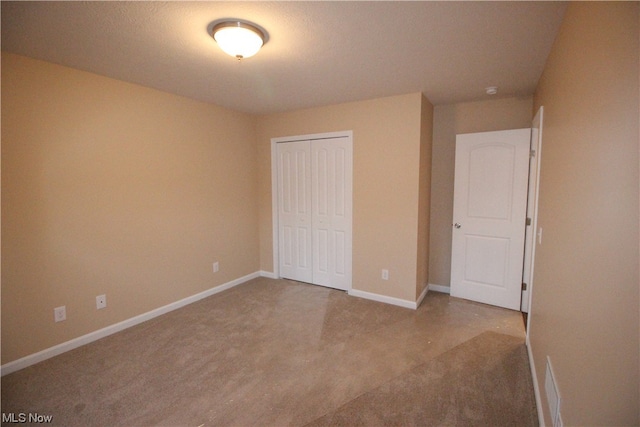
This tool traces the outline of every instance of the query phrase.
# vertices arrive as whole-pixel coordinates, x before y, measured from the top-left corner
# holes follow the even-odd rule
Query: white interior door
[[[480,302],[516,310],[520,310],[527,198],[530,129],[512,130],[458,135],[456,139],[454,194],[454,213],[452,235],[451,295]]]
[[[350,265],[351,243],[351,200],[352,174],[350,169],[351,161],[350,140],[346,137],[340,138],[316,140],[311,143],[312,168],[312,228],[313,250],[313,283],[340,289],[347,290],[350,285],[351,269]]]
[[[325,138],[313,138],[306,140],[276,141],[277,193],[277,213],[278,265],[280,277],[346,290],[351,288],[352,236],[352,137],[332,136]]]
[[[313,275],[312,262],[312,232],[311,209],[311,164],[310,141],[297,141],[277,144],[278,192],[278,209],[279,225],[278,229],[279,255],[279,268],[281,277],[307,282],[312,282]]]

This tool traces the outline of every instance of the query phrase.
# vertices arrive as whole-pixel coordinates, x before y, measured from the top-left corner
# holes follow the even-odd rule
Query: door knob
[[[454,227],[457,229],[461,228],[461,224],[460,223],[456,223],[455,222]]]

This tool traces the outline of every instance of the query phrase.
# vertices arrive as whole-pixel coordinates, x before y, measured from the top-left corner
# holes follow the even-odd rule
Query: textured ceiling
[[[565,7],[561,2],[184,2],[2,2],[2,50],[56,63],[251,113],[269,113],[422,91],[435,105],[486,99],[485,86],[499,86],[498,96],[523,96],[532,94],[558,29]],[[222,18],[238,18],[254,22],[267,30],[269,39],[258,55],[240,62],[222,52],[207,32],[211,23]]]

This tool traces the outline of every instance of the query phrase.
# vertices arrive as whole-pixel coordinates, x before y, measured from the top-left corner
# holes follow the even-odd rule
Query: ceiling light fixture
[[[255,55],[263,45],[265,41],[265,34],[258,27],[248,23],[235,20],[228,20],[217,23],[212,29],[212,36],[224,52],[240,60]]]

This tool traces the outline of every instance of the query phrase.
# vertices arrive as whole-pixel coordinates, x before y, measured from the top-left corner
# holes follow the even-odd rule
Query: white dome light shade
[[[212,30],[212,35],[222,50],[226,53],[238,59],[248,58],[256,54],[260,49],[264,43],[264,35],[261,30],[254,26],[246,23],[235,21],[225,21],[214,26]]]

